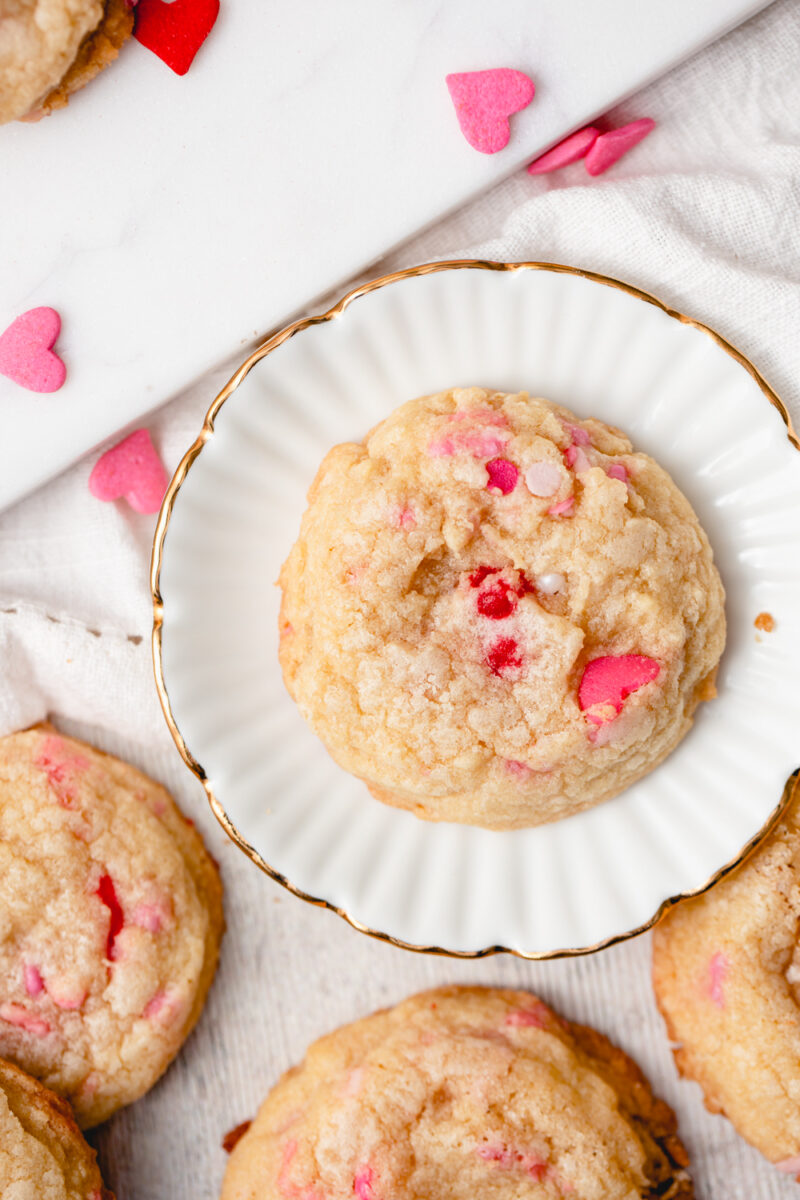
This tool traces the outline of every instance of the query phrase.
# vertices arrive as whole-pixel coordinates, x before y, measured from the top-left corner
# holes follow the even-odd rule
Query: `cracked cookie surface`
[[[425,992],[328,1035],[311,1046],[303,1063],[283,1076],[232,1153],[222,1189],[222,1200],[473,1200],[478,1196],[514,1200],[530,1197],[571,1197],[575,1200],[633,1200],[637,1197],[689,1200],[694,1193],[672,1110],[654,1096],[634,1062],[596,1031],[566,1022],[530,992],[452,986]]]
[[[82,1127],[92,1126],[144,1093],[166,1069],[198,1018],[215,970],[223,924],[220,877],[200,838],[163,788],[132,766],[44,726],[0,739],[0,1053],[69,1100]]]
[[[421,398],[401,406],[363,440],[333,447],[318,470],[297,540],[281,572],[280,658],[286,686],[339,765],[366,781],[376,797],[427,818],[509,829],[557,819],[616,795],[659,763],[687,733],[698,701],[714,696],[713,678],[725,639],[724,594],[707,538],[688,502],[665,471],[619,432],[594,419],[583,420],[544,400],[468,387]]]

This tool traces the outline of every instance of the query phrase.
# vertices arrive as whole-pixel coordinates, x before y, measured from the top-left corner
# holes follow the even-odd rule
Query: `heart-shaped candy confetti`
[[[651,132],[655,126],[653,119],[641,119],[598,136],[586,154],[585,165],[587,172],[594,177],[603,173]]]
[[[167,476],[146,429],[139,429],[102,455],[91,472],[88,484],[91,494],[100,500],[111,501],[124,498],[135,511],[142,513],[156,512],[160,507],[167,485]]]
[[[219,12],[219,0],[172,0],[172,4],[161,0],[139,0],[136,10],[135,38],[160,58],[179,76],[187,73],[196,55],[215,23]]]
[[[573,163],[584,157],[599,136],[599,131],[593,126],[589,126],[574,133],[532,162],[527,168],[528,174],[535,175],[551,172]]]
[[[497,68],[480,71],[450,74],[445,78],[462,132],[471,146],[482,153],[491,154],[504,148],[510,139],[509,117],[527,106],[535,95],[535,84],[524,72],[506,68]]]
[[[66,369],[63,362],[52,350],[61,328],[61,318],[54,309],[47,307],[37,307],[22,314],[0,336],[0,373],[29,390],[41,393],[55,392],[63,385],[66,375]]]
[[[656,679],[660,672],[660,665],[656,660],[642,655],[628,654],[617,656],[604,656],[591,660],[586,666],[580,681],[578,692],[579,705],[589,721],[596,725],[602,725],[614,719],[620,713],[624,701],[630,694]]]

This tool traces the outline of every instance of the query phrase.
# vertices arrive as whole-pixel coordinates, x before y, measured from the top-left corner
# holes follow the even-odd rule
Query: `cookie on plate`
[[[681,1074],[700,1083],[709,1111],[725,1114],[740,1133],[779,1168],[800,1178],[800,946],[800,790],[795,784],[794,797],[776,827],[746,862],[702,897],[679,904],[654,930],[653,975],[656,996],[675,1047],[675,1059]]]
[[[724,593],[707,538],[688,502],[665,471],[618,431],[594,419],[582,420],[545,400],[472,388],[452,390],[405,403],[360,442],[337,445],[326,456],[312,485],[298,538],[281,572],[280,660],[288,690],[338,763],[367,782],[376,797],[427,818],[506,829],[555,820],[614,796],[656,766],[685,736],[698,703],[713,696],[715,671],[725,640]]]
[[[0,22],[0,124],[20,118],[34,120],[66,104],[70,95],[83,86],[114,59],[133,30],[133,6],[125,0],[4,0]]]
[[[222,1189],[222,1200],[283,1200],[288,1197],[333,1200],[425,1200],[575,1195],[590,1200],[642,1197],[686,1200],[694,1194],[672,1110],[655,1097],[635,1064],[597,1031],[565,1022],[528,991],[456,987],[432,990],[338,1030],[311,1046],[303,1063],[282,1077],[231,1154]]]
[[[130,765],[44,726],[0,739],[0,1056],[12,1061],[71,1102],[80,1125],[89,1128],[147,1091],[169,1065],[199,1016],[215,970],[223,924],[220,877],[199,836],[163,788]]]
[[[113,1194],[104,1188],[93,1150],[88,1146],[67,1103],[17,1067],[0,1059],[0,1194],[7,1200],[113,1200]]]

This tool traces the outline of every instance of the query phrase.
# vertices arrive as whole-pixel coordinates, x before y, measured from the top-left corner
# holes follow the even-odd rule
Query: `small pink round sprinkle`
[[[497,489],[504,495],[511,493],[517,485],[519,474],[517,467],[511,462],[504,458],[496,458],[485,463],[488,476],[487,490]]]
[[[532,495],[542,498],[550,497],[558,491],[562,480],[562,472],[555,464],[542,460],[534,463],[526,469],[524,478],[527,488]]]
[[[611,478],[627,483],[629,476],[626,467],[621,463],[612,463],[607,469],[607,475]]]
[[[547,515],[554,516],[565,515],[570,514],[574,506],[574,497],[569,497],[551,506],[547,510]]]
[[[33,965],[26,964],[23,969],[23,973],[24,983],[26,991],[29,996],[35,996],[41,993],[44,987],[44,983],[41,975],[37,967]]]

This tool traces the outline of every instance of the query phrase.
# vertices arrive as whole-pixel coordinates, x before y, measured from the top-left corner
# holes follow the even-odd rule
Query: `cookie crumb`
[[[775,627],[775,622],[773,616],[767,612],[761,612],[755,619],[754,624],[757,629],[767,632],[772,632]]]
[[[246,1134],[253,1121],[249,1119],[242,1122],[225,1134],[221,1143],[222,1148],[226,1153],[230,1154],[244,1135]]]

